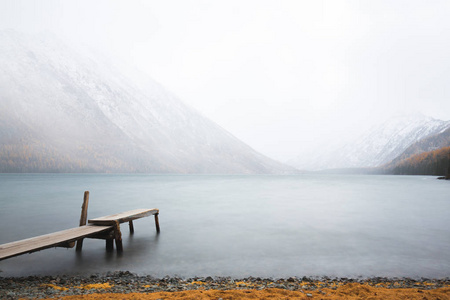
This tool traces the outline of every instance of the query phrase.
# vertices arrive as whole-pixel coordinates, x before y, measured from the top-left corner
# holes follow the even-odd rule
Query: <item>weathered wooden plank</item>
[[[112,230],[114,226],[96,226],[86,225],[84,226],[78,227],[56,232],[27,239],[22,240],[0,245],[0,260],[26,253],[30,253],[48,248],[55,247],[62,243],[69,243],[82,238],[98,234],[103,232]]]
[[[137,209],[121,213],[111,215],[97,218],[88,220],[89,225],[90,224],[99,225],[112,225],[117,221],[120,223],[128,222],[133,220],[152,215],[155,215],[159,213],[159,210],[154,208],[155,209]]]

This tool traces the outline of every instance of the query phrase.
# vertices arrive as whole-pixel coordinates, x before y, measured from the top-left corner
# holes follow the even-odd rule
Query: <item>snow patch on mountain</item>
[[[428,136],[442,132],[450,127],[450,121],[438,120],[419,114],[404,115],[396,116],[379,125],[374,127],[353,141],[346,142],[337,147],[323,147],[311,156],[300,155],[287,163],[300,169],[313,170],[317,170],[341,168],[357,168],[376,167],[389,162],[401,154],[412,144]]]
[[[117,172],[224,173],[288,173],[295,170],[258,153],[223,129],[188,106],[150,78],[142,78],[138,83],[128,78],[113,66],[105,64],[103,60],[81,55],[54,37],[46,35],[33,36],[10,30],[0,31],[0,124],[9,124],[8,128],[0,128],[4,135],[12,128],[23,128],[15,132],[14,150],[35,149],[27,156],[32,156],[38,171],[46,171],[45,164],[50,162],[57,171],[74,171]],[[3,134],[0,138],[0,170],[2,161],[8,163],[12,141],[3,139]],[[27,165],[18,159],[17,163],[22,165],[20,171],[27,171]]]

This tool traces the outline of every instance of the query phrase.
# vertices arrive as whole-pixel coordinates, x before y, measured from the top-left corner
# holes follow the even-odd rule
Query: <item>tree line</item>
[[[393,166],[386,167],[385,171],[390,174],[399,175],[423,175],[446,176],[449,171],[450,147],[445,147],[432,151],[425,152],[411,156],[411,157],[404,159],[397,163]]]

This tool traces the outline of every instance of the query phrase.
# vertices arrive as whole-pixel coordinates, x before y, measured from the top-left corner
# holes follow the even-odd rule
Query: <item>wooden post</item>
[[[129,222],[129,226],[130,234],[134,234],[134,229],[133,222],[131,219]]]
[[[87,221],[87,214],[89,199],[89,191],[85,191],[84,193],[84,197],[82,207],[81,213],[79,226],[83,226],[86,225]],[[77,239],[76,251],[81,251],[82,249],[83,243],[83,239],[79,239],[78,241]]]
[[[113,239],[106,239],[106,248],[107,252],[109,252],[113,251]]]
[[[115,221],[114,230],[115,241],[116,245],[116,249],[118,253],[123,251],[122,239],[121,236],[120,225],[119,221]]]
[[[157,233],[160,233],[159,219],[158,217],[159,213],[156,213],[155,216],[155,221],[156,229]]]

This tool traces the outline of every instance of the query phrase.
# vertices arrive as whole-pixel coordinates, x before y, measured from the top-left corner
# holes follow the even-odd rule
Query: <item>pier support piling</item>
[[[129,226],[130,234],[134,234],[134,227],[133,222],[131,219],[129,222]]]
[[[106,239],[106,251],[108,252],[112,252],[113,250],[113,244],[114,240],[112,239]]]
[[[120,225],[119,221],[115,221],[114,229],[114,233],[115,239],[116,249],[118,253],[123,252],[122,235],[121,237]]]
[[[157,213],[153,216],[155,216],[155,224],[157,233],[160,233],[159,219],[158,217],[159,213]]]
[[[85,191],[83,201],[81,213],[79,226],[83,226],[87,224],[87,214],[89,199],[89,191]],[[78,241],[77,239],[76,251],[81,251],[82,249],[83,243],[83,239],[79,239]]]

